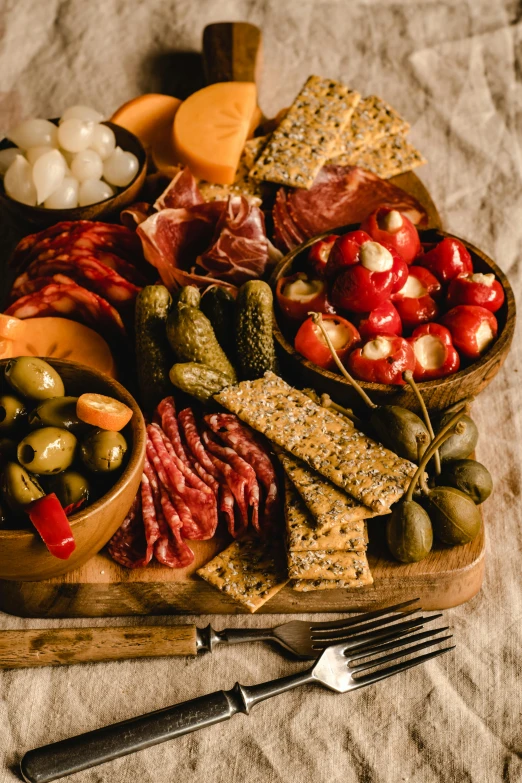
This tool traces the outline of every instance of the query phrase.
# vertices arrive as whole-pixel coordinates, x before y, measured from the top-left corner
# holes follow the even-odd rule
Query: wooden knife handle
[[[0,632],[0,668],[18,668],[42,666],[66,665],[80,663],[121,660],[146,657],[179,656],[197,655],[196,638],[196,628],[193,624],[180,626],[151,626],[72,628],[61,628],[30,630],[8,630]]]
[[[203,33],[203,61],[206,80],[208,84],[218,82],[235,81],[258,82],[262,65],[262,34],[260,29],[254,25],[244,22],[218,23],[207,25]]]

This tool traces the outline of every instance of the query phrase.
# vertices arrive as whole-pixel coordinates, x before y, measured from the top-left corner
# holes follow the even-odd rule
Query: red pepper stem
[[[352,386],[359,394],[367,406],[372,409],[376,409],[380,407],[373,402],[362,388],[348,372],[340,360],[328,334],[324,328],[321,314],[314,312],[307,313],[312,316],[313,321],[320,329],[332,356],[337,366],[341,373],[349,382]]]
[[[421,461],[410,483],[405,497],[405,501],[412,501],[413,497],[413,492],[417,483],[424,472],[426,466],[436,450],[440,447],[440,445],[452,435],[454,430],[460,421],[464,414],[458,411],[441,430],[425,452]]]
[[[432,443],[435,438],[434,432],[430,417],[421,393],[413,377],[411,370],[404,371],[403,377],[410,387],[415,395],[420,406],[424,421],[429,433]],[[437,448],[434,454],[435,470],[435,474],[438,476],[441,472],[441,464],[439,451]]]

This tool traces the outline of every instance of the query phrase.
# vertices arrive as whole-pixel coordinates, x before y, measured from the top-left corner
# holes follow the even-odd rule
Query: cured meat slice
[[[78,321],[96,330],[113,337],[122,337],[126,335],[125,328],[119,314],[111,304],[97,294],[82,287],[73,282],[60,282],[53,282],[34,293],[21,297],[9,306],[5,313],[21,319],[33,317],[60,316]]]
[[[273,214],[274,222],[278,221],[285,233],[290,239],[294,247],[305,241],[306,237],[298,228],[292,219],[288,210],[286,189],[280,187],[277,193],[273,210]]]
[[[205,416],[205,421],[213,432],[247,462],[252,466],[259,482],[264,489],[265,494],[263,514],[262,513],[263,525],[269,526],[275,523],[281,506],[279,487],[276,473],[270,457],[253,432],[247,427],[233,414],[220,413]]]
[[[212,246],[198,257],[197,264],[207,271],[212,276],[239,286],[248,280],[260,277],[265,271],[269,256],[268,247],[263,214],[259,207],[252,204],[243,196],[230,196],[216,228],[216,234]]]
[[[171,568],[181,568],[193,561],[193,553],[183,541],[180,533],[181,521],[179,516],[167,497],[165,498],[166,493],[159,477],[147,456],[144,465],[144,475],[148,481],[149,487],[148,500],[151,510],[154,509],[158,533],[154,546],[154,555],[159,563]]]
[[[146,202],[136,202],[120,212],[120,219],[123,225],[131,230],[135,230],[137,226],[143,222],[155,212],[155,211],[152,205]]]
[[[359,223],[379,206],[391,207],[406,214],[414,224],[420,224],[426,221],[426,212],[415,198],[387,180],[382,180],[374,174],[358,167],[350,166],[329,165],[322,167],[310,190],[298,189],[289,190],[287,194],[287,203],[289,214],[300,232],[307,238],[343,225]]]
[[[151,560],[153,555],[154,541],[147,538],[145,531],[141,505],[141,487],[128,513],[120,527],[108,543],[108,552],[115,561],[125,567],[132,569],[146,566]]]
[[[188,167],[185,167],[178,172],[154,204],[155,210],[161,210],[167,208],[179,209],[180,208],[189,208],[204,203],[204,199],[198,187],[197,181]]]
[[[201,540],[205,540],[212,537],[217,526],[217,510],[214,495],[205,491],[201,486],[197,489],[191,487],[185,479],[181,462],[174,453],[169,453],[163,440],[161,430],[158,425],[152,424],[147,427],[148,440],[147,445],[147,452],[154,465],[161,482],[169,489],[169,493],[183,523],[183,535],[188,538]]]
[[[146,283],[146,277],[140,273],[134,265],[124,259],[109,251],[99,249],[92,251],[83,248],[71,243],[67,240],[63,242],[56,242],[40,252],[33,255],[29,262],[29,266],[38,262],[47,262],[57,258],[70,258],[74,260],[93,257],[104,264],[127,280],[135,284],[141,286]],[[23,268],[27,269],[28,264],[25,264]]]
[[[49,285],[54,283],[59,284],[75,284],[75,281],[65,275],[59,274],[54,274],[56,275],[38,277],[21,282],[17,292],[17,296],[15,299],[34,293]]]
[[[176,417],[176,410],[174,398],[169,396],[160,401],[156,410],[160,417],[161,425],[164,432],[167,436],[177,455],[185,464],[190,464],[188,456],[183,446]]]
[[[256,475],[252,467],[232,449],[226,446],[221,445],[212,440],[207,431],[203,431],[202,435],[203,441],[208,451],[223,462],[228,464],[241,476],[247,481],[247,499],[248,505],[252,510],[251,522],[255,530],[259,532],[259,509],[260,497],[259,488]]]
[[[200,438],[192,410],[188,408],[179,413],[178,420],[188,446],[195,458],[214,479],[218,481],[222,488],[226,486],[233,496],[237,504],[239,515],[234,514],[234,519],[230,515],[230,497],[228,492],[222,492],[220,500],[220,510],[227,511],[227,522],[230,534],[234,537],[248,527],[248,517],[246,489],[246,480],[228,465],[207,451]]]
[[[76,257],[66,254],[45,261],[35,260],[29,266],[15,281],[10,296],[12,301],[24,295],[24,285],[29,281],[35,278],[63,273],[75,282],[87,289],[103,297],[117,309],[127,310],[133,307],[136,298],[141,288],[128,281],[117,272],[93,256],[84,256]]]

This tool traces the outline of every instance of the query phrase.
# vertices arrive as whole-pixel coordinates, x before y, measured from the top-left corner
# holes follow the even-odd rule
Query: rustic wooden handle
[[[77,663],[124,660],[133,658],[196,655],[196,628],[192,624],[181,626],[151,626],[72,628],[63,628],[13,631],[9,630],[0,632],[0,668],[19,668],[41,666],[65,665]]]
[[[203,34],[203,60],[206,80],[208,84],[219,82],[233,81],[258,82],[261,70],[262,48],[262,37],[261,30],[253,24],[243,22],[218,23],[205,26]]]

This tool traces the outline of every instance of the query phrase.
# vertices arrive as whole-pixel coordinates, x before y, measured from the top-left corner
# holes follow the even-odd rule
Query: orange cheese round
[[[225,82],[210,85],[189,96],[181,105],[175,115],[173,128],[174,150],[177,158],[188,166],[196,177],[218,184],[233,184],[241,153],[257,115],[257,96],[256,87],[253,82]]]
[[[145,148],[153,147],[165,135],[170,135],[175,114],[181,104],[180,100],[174,97],[160,94],[144,94],[125,103],[111,116],[110,121],[125,128],[139,138]]]

